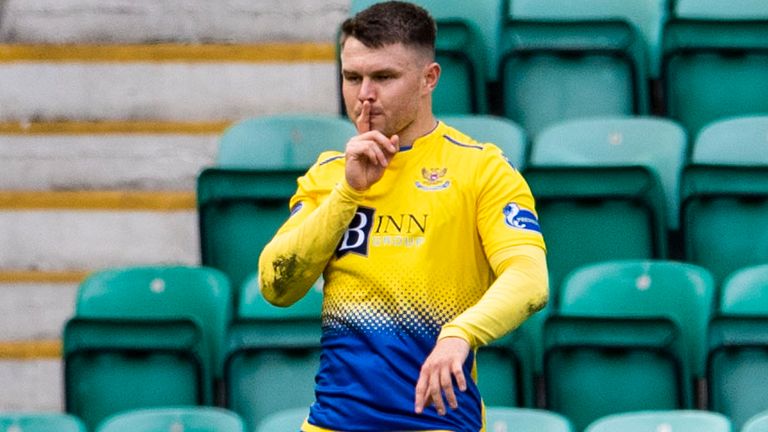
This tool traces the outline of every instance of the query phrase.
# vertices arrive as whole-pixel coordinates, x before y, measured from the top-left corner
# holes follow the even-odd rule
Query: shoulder
[[[506,157],[500,147],[493,143],[479,141],[461,131],[446,124],[444,124],[440,131],[445,144],[454,151],[460,153],[462,158],[468,158],[465,160],[473,160],[480,165],[495,164],[500,164],[507,165],[511,168],[516,171],[514,164]]]

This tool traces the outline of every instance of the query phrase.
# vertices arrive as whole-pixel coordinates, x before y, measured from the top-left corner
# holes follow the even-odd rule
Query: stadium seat
[[[693,135],[710,122],[737,115],[768,112],[768,87],[762,85],[768,77],[768,4],[759,1],[745,0],[728,2],[689,0],[676,0],[672,18],[666,26],[663,37],[662,79],[666,115],[679,122]]]
[[[210,432],[246,432],[243,422],[236,414],[223,409],[211,407],[172,407],[135,410],[116,414],[102,422],[94,432]]]
[[[486,82],[495,80],[497,65],[497,50],[502,19],[502,8],[503,0],[485,0],[468,3],[462,0],[415,0],[412,2],[426,8],[437,22],[438,32],[436,43],[436,59],[442,68],[440,82],[435,91],[433,98],[434,112],[442,114],[473,113],[488,113],[488,106],[486,92]],[[352,0],[349,13],[354,14],[381,0]]]
[[[544,329],[544,376],[547,408],[565,415],[580,430],[596,419],[608,415],[625,411],[694,408],[694,390],[703,374],[707,324],[712,313],[714,298],[714,285],[711,275],[704,269],[693,265],[670,261],[629,260],[607,262],[584,266],[570,273],[562,285],[558,309],[546,321]]]
[[[649,109],[648,80],[645,48],[642,37],[633,25],[620,19],[608,20],[556,20],[539,16],[542,7],[534,2],[510,2],[509,19],[503,28],[500,49],[499,81],[501,88],[502,114],[518,123],[533,137],[553,122],[574,118],[607,115],[647,114]]]
[[[742,432],[768,432],[768,411],[764,411],[755,415],[748,420],[740,430]]]
[[[527,164],[528,150],[528,143],[525,131],[509,119],[495,116],[466,114],[468,115],[447,115],[439,116],[440,120],[466,134],[478,141],[492,143],[498,146],[513,165],[519,170],[524,170]]]
[[[530,164],[536,166],[616,166],[639,165],[649,167],[658,175],[664,190],[668,219],[667,224],[670,229],[678,229],[679,201],[679,186],[681,173],[686,160],[688,149],[688,138],[685,130],[679,125],[666,119],[654,117],[627,117],[615,116],[590,118],[559,122],[544,130],[536,139],[531,149]]]
[[[601,418],[589,425],[585,432],[614,432],[618,431],[625,432],[666,432],[685,431],[708,432],[729,432],[733,430],[729,419],[719,414],[704,411],[690,410],[675,410],[663,411],[630,412],[612,415]]]
[[[277,411],[268,415],[260,421],[254,431],[255,432],[274,432],[299,431],[308,414],[308,407],[303,407],[301,408],[291,408]]]
[[[670,9],[670,0],[646,0],[621,2],[610,0],[517,0],[509,2],[511,19],[553,21],[594,21],[622,19],[633,24],[643,38],[649,58],[648,64],[650,76],[656,78],[658,74],[661,52],[661,40],[663,27],[668,17]]]
[[[60,432],[86,432],[85,426],[80,419],[75,416],[66,414],[50,412],[2,412],[0,415],[0,432],[49,432],[53,431]]]
[[[230,328],[225,369],[226,406],[241,416],[251,431],[260,420],[272,413],[285,409],[302,407],[307,409],[314,400],[314,379],[319,367],[319,356],[321,336],[321,324],[320,319],[322,300],[321,283],[316,284],[300,301],[285,309],[270,304],[261,296],[256,275],[251,275],[242,286],[241,300],[235,320]]]
[[[753,116],[716,121],[701,130],[693,144],[690,164],[685,169],[682,176],[681,229],[685,259],[710,269],[719,283],[729,274],[743,267],[760,264],[768,261],[768,154],[765,150],[765,138],[768,131],[768,116]]]
[[[202,267],[158,266],[111,269],[95,272],[80,285],[77,298],[75,316],[66,323],[63,335],[65,400],[66,411],[81,418],[88,427],[92,428],[108,415],[124,410],[167,405],[199,405],[215,403],[215,382],[222,377],[222,356],[226,329],[231,317],[231,299],[230,286],[225,276],[216,270]]]
[[[336,116],[304,114],[281,114],[256,117],[240,121],[228,127],[220,137],[216,162],[216,166],[223,168],[258,169],[263,170],[307,169],[315,162],[322,151],[334,150],[343,151],[347,141],[357,133],[355,127],[348,119]]]
[[[768,298],[765,294],[768,289],[768,264],[742,268],[728,276],[722,286],[717,317],[713,319],[710,326],[707,374],[709,409],[719,412],[730,418],[736,427],[741,427],[752,417],[768,409],[768,401],[764,396],[764,390],[768,384]]]
[[[536,200],[536,207],[544,237],[547,243],[550,290],[550,302],[556,305],[559,298],[557,294],[563,278],[570,271],[582,265],[612,259],[637,259],[666,258],[665,217],[663,188],[655,172],[643,166],[609,166],[537,167],[529,164],[525,172],[525,177]]]
[[[220,270],[228,276],[233,286],[238,287],[244,282],[248,275],[256,271],[259,256],[263,248],[289,216],[289,199],[296,192],[297,178],[304,174],[305,169],[273,170],[258,170],[211,167],[202,171],[197,180],[197,207],[202,263],[206,265]],[[236,308],[239,294],[236,292],[233,299]]]
[[[568,419],[556,413],[544,410],[524,408],[519,408],[488,405],[485,410],[486,418],[486,431],[492,432],[573,432],[574,430]]]

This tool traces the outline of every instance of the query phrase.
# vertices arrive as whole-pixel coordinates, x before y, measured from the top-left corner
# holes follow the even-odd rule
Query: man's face
[[[421,109],[430,109],[423,106],[424,97],[428,92],[424,69],[428,64],[418,50],[398,43],[377,48],[368,48],[357,39],[349,37],[345,42],[341,54],[342,76],[343,80],[342,89],[345,104],[348,115],[353,122],[359,117],[364,100],[371,103],[370,120],[370,128],[378,130],[387,136],[399,133],[408,127],[416,118]]]

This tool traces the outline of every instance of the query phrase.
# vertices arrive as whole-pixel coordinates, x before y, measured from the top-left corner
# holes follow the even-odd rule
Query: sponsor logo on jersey
[[[510,202],[503,208],[504,221],[506,225],[512,228],[528,230],[540,233],[541,231],[539,222],[536,216],[532,211],[523,208],[514,202]]]
[[[340,258],[348,253],[354,253],[364,256],[368,256],[368,248],[370,232],[374,222],[374,216],[375,210],[372,208],[359,206],[350,224],[348,229],[344,234],[337,248],[336,253],[337,258]]]
[[[426,191],[431,191],[444,190],[450,186],[450,180],[445,180],[444,178],[447,172],[447,168],[422,168],[421,173],[422,175],[422,179],[416,181],[416,187]]]

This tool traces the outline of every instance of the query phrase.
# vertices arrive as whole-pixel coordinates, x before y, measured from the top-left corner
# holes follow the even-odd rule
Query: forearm
[[[265,247],[260,256],[259,263],[259,272],[261,292],[268,301],[279,306],[286,306],[292,304],[301,298],[318,278],[331,258],[343,235],[355,215],[361,195],[344,182],[338,184],[321,204],[296,226],[287,230],[281,230]]]
[[[478,303],[465,311],[448,324],[444,325],[439,337],[460,337],[468,341],[473,348],[485,345],[516,328],[531,315],[545,306],[548,298],[548,278],[544,250],[535,246],[517,246],[519,252],[506,259],[500,266],[500,274]]]

